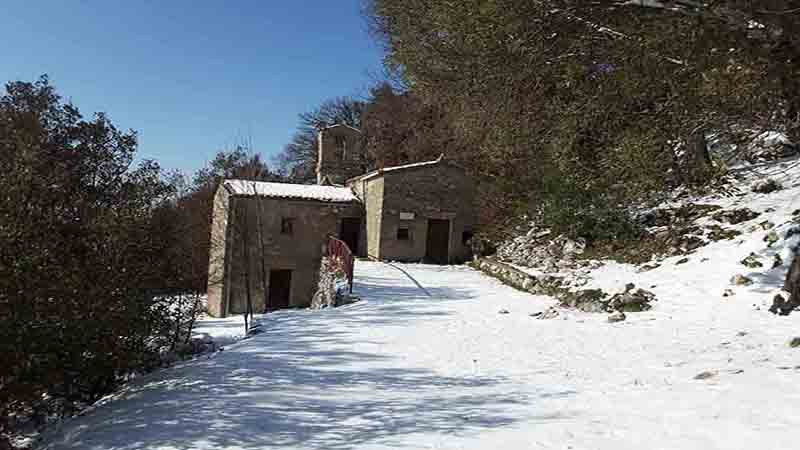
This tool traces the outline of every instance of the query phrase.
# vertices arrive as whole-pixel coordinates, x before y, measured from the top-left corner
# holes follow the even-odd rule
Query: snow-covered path
[[[528,315],[553,305],[553,300],[518,292],[469,268],[358,262],[356,292],[363,302],[324,311],[285,311],[264,316],[264,333],[227,347],[224,351],[143,378],[83,416],[70,420],[44,438],[48,449],[252,449],[275,448],[320,449],[370,448],[593,449],[795,449],[800,430],[799,353],[785,346],[786,328],[771,326],[776,317],[724,312],[709,306],[710,299],[697,299],[696,308],[663,300],[653,311],[634,315],[620,324],[606,324],[604,315],[567,314],[557,320],[536,320]],[[705,381],[693,379],[701,371],[717,371],[717,375]]]

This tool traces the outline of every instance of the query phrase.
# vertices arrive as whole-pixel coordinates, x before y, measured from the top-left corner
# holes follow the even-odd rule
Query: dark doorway
[[[358,245],[360,236],[361,224],[361,218],[342,218],[340,233],[339,239],[346,243],[349,248],[354,255],[358,255]]]
[[[429,219],[426,246],[426,261],[436,264],[448,264],[449,260],[448,255],[450,231],[450,220]]]
[[[288,308],[290,304],[291,280],[292,270],[270,270],[269,287],[269,293],[267,309],[268,311],[286,308]]]

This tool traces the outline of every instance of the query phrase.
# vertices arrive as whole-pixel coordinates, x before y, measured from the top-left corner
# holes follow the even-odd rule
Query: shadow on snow
[[[519,406],[536,400],[515,392],[497,391],[497,386],[507,381],[499,378],[439,376],[429,369],[390,367],[391,356],[353,350],[355,344],[369,344],[357,338],[356,329],[381,324],[404,326],[411,320],[439,320],[449,314],[440,307],[450,301],[470,301],[471,293],[452,288],[426,288],[435,301],[416,288],[390,285],[380,278],[359,277],[356,293],[370,301],[320,312],[302,311],[271,313],[262,319],[265,332],[209,357],[194,360],[135,381],[109,402],[65,424],[47,448],[136,449],[170,446],[177,448],[234,446],[247,449],[295,446],[311,449],[341,449],[368,444],[398,445],[404,435],[423,433],[459,436],[509,425],[518,420]],[[538,396],[559,395],[552,392]]]

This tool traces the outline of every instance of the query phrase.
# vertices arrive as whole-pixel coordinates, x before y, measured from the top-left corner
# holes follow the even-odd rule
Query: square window
[[[281,234],[285,234],[292,235],[294,231],[294,225],[295,219],[293,218],[282,218],[281,225]]]
[[[397,233],[397,239],[400,240],[409,240],[410,238],[410,232],[408,228],[398,228]]]

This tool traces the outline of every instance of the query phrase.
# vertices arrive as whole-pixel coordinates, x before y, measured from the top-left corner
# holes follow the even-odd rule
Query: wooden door
[[[269,287],[269,293],[267,310],[274,310],[288,308],[290,304],[292,270],[270,270]]]
[[[341,222],[340,233],[339,239],[346,243],[349,248],[354,255],[358,255],[358,245],[360,237],[361,225],[361,218],[343,218]]]
[[[449,258],[450,220],[429,219],[426,244],[426,261],[436,264],[449,264]]]

